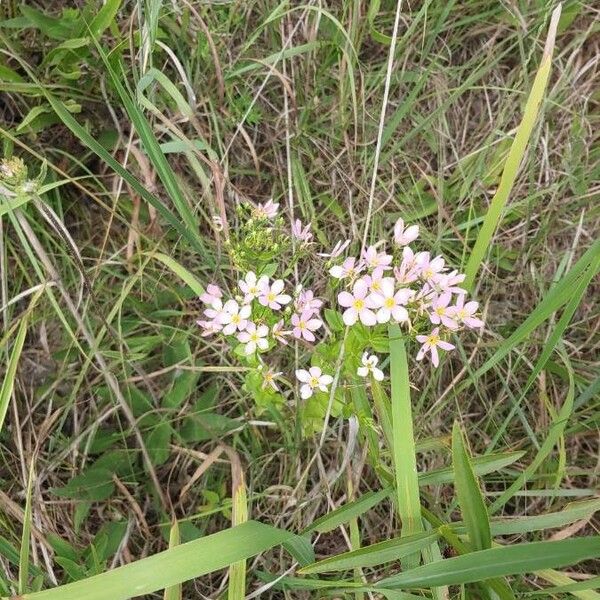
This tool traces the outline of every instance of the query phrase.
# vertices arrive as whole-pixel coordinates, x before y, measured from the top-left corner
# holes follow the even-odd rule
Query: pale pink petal
[[[346,291],[342,291],[338,296],[338,303],[343,307],[351,307],[354,301],[353,295]]]

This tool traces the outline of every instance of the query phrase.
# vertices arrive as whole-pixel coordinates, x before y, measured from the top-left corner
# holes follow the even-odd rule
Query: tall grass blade
[[[526,103],[522,120],[518,128],[513,142],[509,151],[498,188],[492,200],[472,251],[465,270],[466,276],[464,286],[467,290],[471,288],[477,273],[490,247],[493,235],[501,220],[503,210],[507,202],[515,181],[537,118],[544,95],[550,73],[556,33],[561,11],[560,3],[552,14],[549,29],[541,62]]]
[[[169,542],[169,549],[173,548],[179,545],[181,541],[180,538],[180,534],[178,521],[174,518],[170,529]],[[164,600],[182,600],[182,587],[181,583],[179,583],[164,590]]]
[[[19,600],[123,600],[152,593],[227,567],[236,562],[243,560],[291,540],[295,535],[255,521],[249,521],[242,525],[183,544],[154,555],[92,577],[48,590],[23,595]]]
[[[454,422],[452,437],[452,453],[455,478],[455,487],[458,501],[468,534],[471,545],[474,550],[483,550],[491,547],[491,536],[489,518],[483,497],[476,478],[468,455],[464,445],[463,436],[458,423]]]
[[[533,572],[540,569],[562,567],[576,564],[584,560],[600,557],[600,535],[574,539],[517,544],[510,546],[496,547],[463,555],[423,566],[380,581],[375,587],[390,588],[409,588],[464,584],[478,582],[492,578]]]
[[[404,342],[399,326],[391,323],[389,330],[392,418],[393,434],[393,453],[395,476],[397,507],[401,521],[401,536],[411,536],[422,532],[421,510],[414,435],[413,427],[407,355]],[[419,564],[419,555],[415,554],[406,558],[406,568]]]
[[[27,589],[29,574],[30,539],[31,533],[32,509],[32,489],[34,477],[34,460],[32,459],[30,466],[26,494],[26,503],[23,518],[23,526],[20,551],[19,556],[19,568],[18,589],[20,594],[25,593]]]
[[[4,376],[0,390],[0,431],[2,431],[3,424],[5,419],[12,394],[15,380],[17,367],[27,332],[28,319],[25,315],[21,320],[17,333],[14,346],[8,362],[7,368]]]

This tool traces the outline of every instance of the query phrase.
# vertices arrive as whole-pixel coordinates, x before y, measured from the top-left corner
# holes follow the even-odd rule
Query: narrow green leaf
[[[392,489],[386,488],[376,492],[368,492],[355,501],[348,503],[326,515],[315,520],[303,533],[307,533],[316,532],[323,533],[331,531],[366,512],[390,495]]]
[[[32,510],[31,501],[32,503],[32,488],[34,477],[34,461],[32,460],[29,470],[28,481],[26,493],[26,504],[23,519],[23,528],[21,540],[21,545],[19,557],[19,578],[18,585],[19,593],[22,594],[26,592],[29,578],[29,565],[30,545]]]
[[[510,195],[535,124],[544,95],[550,73],[556,32],[561,10],[560,3],[552,14],[549,30],[541,62],[526,103],[522,120],[518,128],[506,160],[500,183],[491,203],[465,269],[466,276],[464,287],[469,290],[472,286],[476,275],[490,247],[494,233],[501,220],[502,213]]]
[[[204,293],[204,289],[202,285],[191,272],[169,256],[165,254],[156,252],[147,255],[149,255],[163,263],[166,266],[183,281],[187,284],[190,289],[198,296],[200,296]]]
[[[27,316],[23,316],[19,326],[14,345],[2,383],[0,390],[0,432],[3,426],[13,390],[17,367],[24,343],[27,330],[28,320]]]
[[[600,536],[593,536],[557,541],[534,542],[493,548],[471,553],[430,564],[387,578],[379,582],[375,587],[390,588],[404,588],[427,587],[443,585],[454,585],[477,582],[492,578],[533,572],[539,569],[562,567],[576,564],[584,560],[600,557]]]
[[[468,532],[470,544],[474,550],[483,550],[491,547],[491,536],[489,518],[483,497],[474,473],[469,457],[465,448],[462,433],[457,422],[453,425],[452,440],[452,453],[455,478],[455,486],[458,502]]]
[[[152,556],[83,580],[51,589],[24,595],[20,600],[99,600],[127,600],[133,596],[143,596],[227,567],[235,562],[246,559],[292,539],[293,534],[253,521],[249,521],[242,525],[183,544]]]
[[[99,38],[106,28],[110,26],[114,19],[120,7],[122,0],[107,0],[97,13],[89,24],[89,31],[95,38]]]
[[[309,574],[345,570],[358,567],[362,568],[382,564],[399,559],[419,551],[433,543],[438,537],[437,532],[424,532],[415,535],[388,540],[352,551],[343,553],[320,561],[302,568],[298,573]]]
[[[180,538],[179,525],[177,520],[174,518],[170,529],[169,542],[169,549],[173,548],[179,545],[181,541]],[[164,596],[164,600],[182,600],[182,587],[180,583],[165,589]]]
[[[421,519],[421,511],[418,476],[416,462],[416,452],[413,428],[408,366],[405,346],[399,326],[392,323],[389,328],[392,418],[393,434],[393,457],[395,476],[397,507],[401,521],[401,537],[408,536],[423,532],[423,525]],[[407,558],[406,566],[418,564],[420,557],[416,554]]]

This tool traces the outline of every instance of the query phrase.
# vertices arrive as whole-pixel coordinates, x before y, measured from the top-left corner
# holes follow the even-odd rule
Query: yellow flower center
[[[468,312],[464,309],[462,309],[458,311],[458,314],[459,318],[464,319],[468,316],[467,313]]]
[[[428,337],[428,341],[429,345],[434,346],[436,346],[440,340],[439,336],[435,335],[431,335]]]
[[[306,322],[302,321],[299,321],[298,326],[299,329],[304,330],[306,327]]]
[[[319,381],[318,378],[314,377],[311,377],[309,381],[309,385],[313,388],[318,386],[319,385]]]
[[[231,319],[231,323],[235,325],[238,325],[241,321],[241,319],[239,315],[238,314],[234,314]]]
[[[380,282],[378,281],[372,281],[371,285],[371,289],[375,291],[379,291],[381,288]]]
[[[364,300],[360,299],[355,299],[353,303],[353,307],[358,311],[362,310],[365,306],[365,304]]]
[[[250,337],[251,341],[256,342],[260,339],[259,335],[255,332],[256,333],[252,333]]]
[[[269,292],[267,296],[268,301],[270,302],[274,302],[276,297],[276,296],[273,292]]]
[[[439,307],[435,309],[436,314],[437,314],[440,316],[444,316],[446,311],[445,307]]]
[[[389,297],[385,299],[385,307],[388,309],[392,309],[395,305],[395,301],[393,297]]]

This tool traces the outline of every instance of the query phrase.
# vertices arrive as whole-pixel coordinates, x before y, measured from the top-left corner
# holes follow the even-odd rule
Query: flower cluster
[[[387,254],[384,241],[363,249],[360,257],[347,257],[340,263],[330,267],[329,274],[345,288],[337,294],[337,302],[343,310],[343,322],[349,327],[359,322],[368,327],[395,321],[407,327],[421,345],[416,360],[421,360],[429,352],[434,367],[439,365],[438,349],[451,350],[455,347],[443,337],[464,327],[471,328],[483,327],[483,323],[476,315],[479,303],[466,300],[466,291],[460,287],[466,276],[449,268],[442,256],[432,256],[429,251],[414,252],[410,244],[418,238],[419,230],[417,225],[407,227],[400,218],[394,226],[394,254]]]
[[[320,313],[323,303],[311,290],[298,285],[292,295],[286,292],[286,285],[283,279],[273,279],[265,274],[258,274],[250,270],[238,282],[236,292],[229,298],[225,298],[222,290],[216,284],[209,284],[200,299],[204,304],[204,318],[197,321],[202,330],[202,337],[218,334],[228,337],[230,342],[239,347],[238,353],[250,358],[255,357],[263,373],[264,388],[278,389],[275,379],[281,374],[265,366],[259,355],[271,348],[288,344],[290,338],[309,343],[316,342],[316,333],[324,326]],[[271,226],[269,222],[277,218],[278,204],[271,201],[252,208],[251,219],[258,219],[263,231]],[[298,219],[292,226],[292,235],[299,241],[306,244],[311,240],[310,226],[303,226]],[[320,378],[321,384],[310,389],[322,389],[327,385]]]

